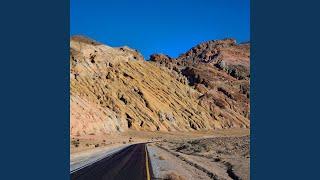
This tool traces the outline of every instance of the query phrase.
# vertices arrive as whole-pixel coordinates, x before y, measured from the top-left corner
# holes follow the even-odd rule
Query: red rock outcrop
[[[188,80],[189,85],[193,87],[201,94],[198,99],[200,104],[205,107],[210,113],[213,120],[226,121],[226,127],[249,127],[250,102],[250,43],[237,44],[234,39],[223,39],[225,40],[210,41],[199,44],[177,58],[172,58],[168,56],[154,54],[150,57],[150,61],[161,67],[166,67],[173,73],[177,73],[186,77]],[[236,124],[239,120],[247,123],[242,123]]]

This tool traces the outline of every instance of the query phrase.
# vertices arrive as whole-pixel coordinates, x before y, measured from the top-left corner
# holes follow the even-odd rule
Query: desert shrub
[[[221,150],[216,150],[217,155],[218,154],[222,154],[224,152]]]
[[[179,147],[175,149],[177,150],[175,151],[182,151],[180,150],[190,149],[191,145],[189,144],[184,144]]]
[[[173,172],[172,173],[165,175],[167,176],[163,179],[168,180],[185,180],[185,178],[181,176],[176,174]]]
[[[72,140],[71,143],[73,145],[76,147],[79,147],[80,141],[79,143],[79,139],[75,140]]]
[[[199,147],[197,147],[193,149],[195,151],[193,152],[199,153],[203,150]]]

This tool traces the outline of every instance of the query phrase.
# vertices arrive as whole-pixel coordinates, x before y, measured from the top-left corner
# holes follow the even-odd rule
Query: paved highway
[[[146,148],[146,144],[136,144],[125,148],[109,156],[104,158],[99,161],[75,171],[70,174],[72,180],[150,180],[152,175],[152,171],[151,169],[150,162]]]

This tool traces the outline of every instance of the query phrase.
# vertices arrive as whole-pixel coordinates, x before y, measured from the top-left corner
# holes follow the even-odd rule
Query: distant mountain
[[[201,43],[175,59],[163,54],[155,54],[150,56],[150,61],[145,61],[139,52],[128,47],[113,48],[82,36],[73,36],[70,41],[70,114],[71,122],[70,126],[71,136],[78,136],[89,134],[110,133],[126,131],[128,128],[141,131],[184,131],[207,130],[226,128],[246,128],[250,127],[249,113],[250,109],[249,99],[250,95],[250,44],[238,44],[232,39],[228,39]]]

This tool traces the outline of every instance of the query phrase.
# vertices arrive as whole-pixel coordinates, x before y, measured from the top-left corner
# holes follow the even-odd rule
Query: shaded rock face
[[[191,86],[201,94],[198,98],[199,104],[207,110],[213,119],[228,123],[223,123],[225,128],[232,127],[250,127],[249,118],[250,110],[250,43],[241,44],[237,44],[235,40],[231,39],[223,39],[225,40],[210,41],[199,44],[177,58],[173,58],[166,56],[154,54],[150,57],[151,62],[161,67],[165,67],[174,74],[182,75],[187,78],[189,85]],[[239,124],[234,122],[241,122]]]
[[[168,61],[172,59],[172,58],[167,55],[161,54],[153,54],[150,56],[150,60],[152,61],[160,63],[158,64],[163,64],[168,62]]]
[[[188,59],[192,56],[181,56],[177,60],[165,55],[153,55],[150,61],[144,61],[143,56],[137,51],[128,47],[113,48],[82,36],[71,37],[70,44],[70,128],[71,136],[80,136],[89,134],[114,133],[131,129],[143,131],[184,131],[207,130],[234,127],[249,127],[249,84],[248,77],[239,79],[232,76],[225,70],[198,58],[192,64]],[[191,78],[195,79],[191,86]],[[211,61],[216,63],[219,61]]]
[[[231,39],[226,39],[222,40],[210,41],[199,44],[188,51],[175,59],[163,54],[155,54],[151,55],[150,60],[158,64],[164,64],[169,67],[173,68],[177,68],[181,70],[183,68],[192,66],[195,67],[203,65],[215,66],[217,69],[222,70],[226,72],[233,77],[239,79],[248,79],[250,75],[250,47],[249,43],[243,44],[237,44],[235,40]]]

